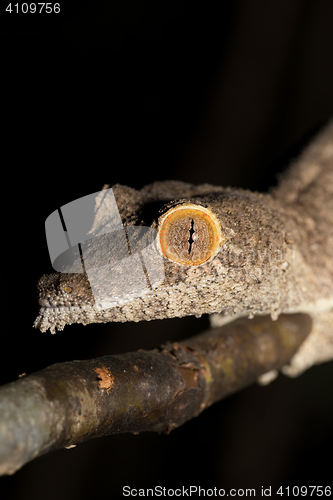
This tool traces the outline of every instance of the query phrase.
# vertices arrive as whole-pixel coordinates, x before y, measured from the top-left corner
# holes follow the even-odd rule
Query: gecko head
[[[289,282],[286,278],[288,271],[286,256],[288,244],[285,226],[275,211],[258,196],[241,190],[234,190],[166,181],[148,186],[139,191],[122,186],[113,187],[121,218],[128,235],[131,227],[148,226],[155,230],[154,256],[161,259],[163,270],[163,279],[154,281],[148,280],[148,286],[139,293],[127,293],[122,298],[117,295],[104,303],[96,299],[92,283],[86,273],[78,274],[59,273],[42,277],[38,284],[40,313],[34,325],[42,330],[62,330],[65,324],[121,321],[120,322],[160,319],[207,313],[242,314],[265,314],[280,310],[286,295]],[[138,267],[124,267],[125,283],[135,282]],[[99,284],[111,278],[101,272]],[[137,263],[142,264],[143,255],[138,253]],[[142,273],[149,276],[149,264]],[[118,277],[113,278],[114,285],[118,287]],[[179,198],[170,198],[175,191]]]

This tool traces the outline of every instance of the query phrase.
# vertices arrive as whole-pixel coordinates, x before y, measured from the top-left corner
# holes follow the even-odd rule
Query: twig
[[[90,360],[59,363],[13,382],[0,388],[0,474],[12,474],[30,460],[52,450],[73,445],[98,436],[127,432],[138,433],[144,431],[168,432],[196,416],[215,402],[254,382],[259,376],[270,370],[281,368],[293,355],[311,330],[311,318],[304,314],[281,315],[277,321],[271,321],[269,317],[256,317],[252,320],[240,319],[223,327],[208,331],[179,343],[168,343],[157,349],[102,357]]]

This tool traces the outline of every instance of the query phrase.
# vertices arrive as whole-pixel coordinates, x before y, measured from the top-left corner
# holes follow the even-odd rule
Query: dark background
[[[163,341],[185,338],[208,327],[208,318],[187,318],[137,324],[73,325],[54,336],[31,328],[37,314],[36,283],[41,274],[52,272],[44,232],[44,221],[53,210],[75,199],[100,190],[104,183],[121,183],[137,188],[155,180],[176,179],[196,183],[204,182],[263,190],[276,183],[276,175],[299,150],[299,141],[333,113],[333,1],[267,0],[216,2],[103,1],[61,4],[61,15],[9,14],[1,3],[1,67],[2,237],[1,384],[16,379],[21,372],[29,373],[58,362],[155,347]],[[107,498],[120,497],[124,484],[134,488],[161,486],[172,487],[195,485],[208,488],[256,488],[258,497],[263,486],[329,485],[332,477],[333,362],[312,368],[298,379],[279,378],[265,389],[255,385],[215,405],[168,436],[151,434],[111,436],[90,441],[71,450],[60,450],[32,461],[13,476],[0,478],[0,499],[89,499],[102,495]]]

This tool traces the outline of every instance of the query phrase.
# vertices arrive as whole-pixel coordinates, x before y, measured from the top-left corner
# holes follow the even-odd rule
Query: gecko
[[[97,308],[87,274],[60,272],[42,276],[38,283],[39,313],[33,325],[45,333],[49,328],[52,333],[74,323],[126,322],[210,314],[212,327],[224,324],[240,316],[269,315],[274,320],[282,313],[304,312],[311,315],[313,322],[312,331],[283,371],[288,376],[297,376],[313,365],[333,359],[333,121],[330,121],[292,162],[275,187],[265,193],[206,184],[196,185],[180,181],[156,181],[139,190],[119,184],[112,186],[123,226],[127,230],[133,226],[148,226],[156,231],[155,245],[164,265],[164,277],[162,283],[152,284],[147,292],[124,300],[116,299],[106,308]],[[94,226],[96,235],[106,216],[98,210],[100,201],[97,196]]]

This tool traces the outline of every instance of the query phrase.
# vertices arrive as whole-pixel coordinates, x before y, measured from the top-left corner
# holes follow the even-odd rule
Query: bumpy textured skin
[[[223,233],[227,240],[213,259],[199,266],[181,266],[164,257],[165,277],[163,283],[141,296],[124,303],[116,303],[110,309],[97,311],[86,274],[55,274],[41,277],[38,285],[41,309],[34,325],[44,331],[62,330],[66,324],[120,321],[120,322],[158,319],[215,313],[213,324],[230,321],[237,315],[271,314],[273,320],[282,312],[308,312],[314,319],[313,331],[284,372],[294,377],[313,364],[333,358],[333,123],[331,122],[307,148],[298,160],[291,166],[278,185],[270,194],[265,194],[204,184],[198,186],[176,181],[155,182],[138,191],[125,186],[115,185],[113,190],[124,226],[149,225],[157,229],[159,218],[172,206],[183,203],[194,203],[209,208],[219,219]],[[98,234],[98,228],[103,225],[103,216],[98,209],[97,202],[93,234]],[[64,289],[68,284],[74,289],[70,295]]]

